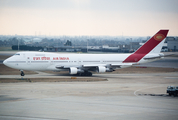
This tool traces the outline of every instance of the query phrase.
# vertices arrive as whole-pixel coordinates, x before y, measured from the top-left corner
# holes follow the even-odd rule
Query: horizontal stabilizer
[[[160,58],[164,57],[164,54],[160,53],[161,54],[157,54],[149,55],[145,56],[143,59],[147,60]]]

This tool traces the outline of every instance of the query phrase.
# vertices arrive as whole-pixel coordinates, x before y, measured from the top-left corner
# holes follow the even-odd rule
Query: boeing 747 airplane
[[[135,52],[131,54],[61,54],[57,53],[41,52],[18,52],[14,55],[7,59],[3,61],[3,65],[4,64],[9,67],[20,70],[21,72],[21,76],[25,76],[23,70],[38,71],[69,71],[70,74],[77,74],[83,76],[92,76],[91,70],[92,71],[96,71],[100,73],[105,72],[111,72],[115,70],[116,69],[122,68],[129,67],[135,64],[150,62],[164,57],[164,54],[160,52],[164,43],[164,42],[169,30],[160,30],[150,39],[142,46]]]

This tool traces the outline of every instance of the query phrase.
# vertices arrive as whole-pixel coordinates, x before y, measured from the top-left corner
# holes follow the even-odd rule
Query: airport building
[[[167,47],[169,51],[174,51],[172,52],[177,51],[178,51],[178,39],[174,37],[167,37],[166,39],[167,45]]]
[[[178,51],[178,40],[173,40],[175,41],[168,41],[168,46],[167,46],[170,52],[171,51]]]

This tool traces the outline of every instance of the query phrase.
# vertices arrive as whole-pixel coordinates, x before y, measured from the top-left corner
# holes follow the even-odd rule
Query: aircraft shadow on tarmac
[[[0,95],[0,102],[2,102],[7,101],[5,102],[10,101],[17,101],[22,100],[22,98],[18,98],[10,97],[6,95]]]

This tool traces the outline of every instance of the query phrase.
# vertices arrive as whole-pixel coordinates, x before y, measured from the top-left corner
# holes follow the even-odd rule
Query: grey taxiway
[[[48,82],[30,83],[0,83],[0,119],[7,120],[32,120],[36,119],[41,120],[73,120],[84,119],[89,120],[94,119],[103,120],[113,119],[111,120],[122,119],[135,119],[139,120],[146,119],[174,119],[178,119],[177,112],[178,114],[178,97],[175,97],[166,95],[166,88],[169,84],[178,86],[178,74],[173,72],[174,73],[144,74],[94,74],[93,78],[107,78],[109,81],[93,82],[57,82],[53,83]],[[45,73],[41,73],[36,75],[27,75],[27,77],[33,76],[38,77],[44,77]],[[66,76],[55,76],[46,74],[46,77],[68,77]],[[19,77],[14,75],[8,77]]]

